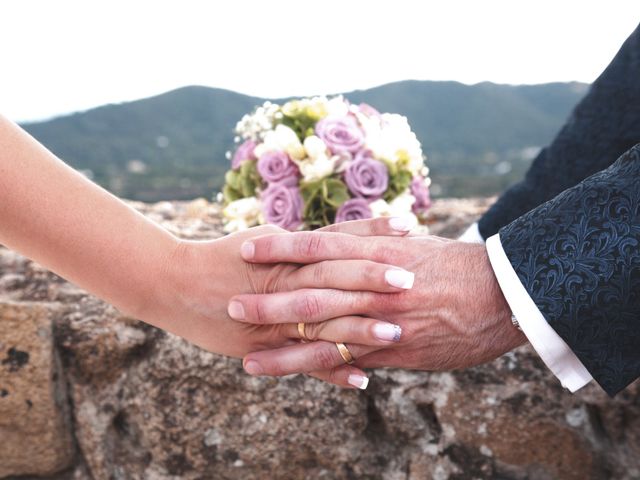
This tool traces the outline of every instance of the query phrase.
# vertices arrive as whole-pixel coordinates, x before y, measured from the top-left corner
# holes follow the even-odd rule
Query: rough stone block
[[[71,435],[66,393],[59,363],[55,352],[52,327],[55,317],[60,311],[60,307],[53,304],[36,303],[32,302],[19,303],[0,301],[0,477],[12,475],[43,475],[52,474],[71,465],[74,455],[73,439]]]

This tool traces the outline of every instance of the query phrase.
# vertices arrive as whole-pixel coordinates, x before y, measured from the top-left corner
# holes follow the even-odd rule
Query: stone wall
[[[279,379],[251,378],[242,372],[240,361],[205,352],[176,337],[122,316],[118,311],[22,257],[0,247],[0,477],[41,475],[53,479],[356,479],[594,479],[605,478],[630,479],[640,478],[640,390],[638,382],[612,400],[593,384],[573,395],[564,391],[531,349],[524,347],[484,366],[453,373],[437,373],[376,370],[367,391],[344,391],[302,376]],[[134,206],[179,235],[190,238],[214,238],[220,235],[219,206],[202,201]],[[429,215],[432,233],[454,237],[486,208],[488,200],[438,201]]]

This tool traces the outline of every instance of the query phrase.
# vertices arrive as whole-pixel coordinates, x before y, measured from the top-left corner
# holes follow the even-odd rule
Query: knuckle
[[[304,320],[310,321],[318,317],[320,313],[321,309],[319,299],[315,295],[311,294],[303,294],[298,302],[296,310],[297,315]]]
[[[320,254],[322,249],[323,245],[322,237],[318,234],[307,234],[309,235],[300,236],[298,243],[298,252],[303,258],[316,257]]]
[[[335,359],[331,351],[327,348],[327,345],[323,345],[321,348],[317,348],[314,353],[313,357],[314,363],[314,368],[322,370],[329,370],[334,367],[335,363]]]
[[[368,292],[341,292],[342,297],[340,302],[351,315],[366,315],[367,313],[376,309],[377,305],[371,300],[375,294]]]
[[[372,325],[369,328],[370,334],[364,336],[362,332],[366,331],[366,324],[363,317],[349,317],[344,320],[347,322],[346,334],[348,339],[352,342],[358,343],[364,339],[364,337],[373,337],[372,326],[374,322],[368,322]]]
[[[309,341],[314,341],[318,340],[322,331],[323,327],[323,323],[308,323],[305,327],[305,335]]]
[[[328,265],[325,261],[314,264],[313,269],[313,282],[314,286],[319,287],[324,286],[327,279],[327,275]]]
[[[368,260],[363,269],[363,274],[365,281],[369,284],[374,284],[380,282],[380,270],[377,264]]]
[[[327,378],[327,382],[329,383],[336,384],[340,384],[339,379],[337,368],[331,368],[328,373]]]
[[[389,221],[387,217],[381,217],[376,219],[370,220],[366,225],[368,231],[368,235],[379,236],[388,234],[389,228],[388,229]]]
[[[263,324],[267,323],[267,314],[264,303],[263,301],[257,300],[259,301],[255,302],[254,308],[255,316],[255,322],[259,324]]]

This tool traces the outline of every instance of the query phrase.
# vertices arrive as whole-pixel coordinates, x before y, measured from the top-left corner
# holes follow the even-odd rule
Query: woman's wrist
[[[144,263],[145,272],[143,276],[146,280],[138,286],[139,292],[131,297],[135,302],[122,306],[116,302],[112,302],[128,315],[164,329],[165,324],[171,320],[171,311],[177,303],[179,292],[177,286],[180,282],[180,269],[177,267],[183,263],[184,241],[168,233],[152,240],[154,251],[149,261]]]

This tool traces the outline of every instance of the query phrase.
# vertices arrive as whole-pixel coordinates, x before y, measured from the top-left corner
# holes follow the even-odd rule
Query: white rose
[[[417,219],[411,210],[412,206],[415,201],[415,197],[409,193],[409,189],[389,203],[382,199],[374,201],[369,204],[374,218],[384,216],[413,217],[417,224]]]
[[[402,159],[408,161],[407,168],[414,175],[419,173],[424,164],[424,159],[420,143],[415,135],[411,130],[406,117],[396,114],[382,114],[382,124],[376,119],[361,120],[366,136],[366,145],[373,153],[376,158],[387,160],[392,163],[396,163]]]
[[[390,204],[390,208],[393,216],[401,216],[406,215],[411,212],[412,207],[416,200],[414,196],[410,194],[410,190],[408,189],[393,200]]]
[[[307,159],[296,162],[303,177],[304,181],[312,181],[321,179],[330,175],[335,172],[335,167],[338,157],[330,157],[324,153],[312,159]]]
[[[349,112],[349,106],[341,95],[328,100],[326,103],[327,116],[331,116],[342,117],[346,116]]]
[[[247,229],[259,223],[261,213],[259,200],[255,196],[241,199],[230,202],[223,210],[223,215],[226,221],[224,231],[228,233]]]
[[[390,216],[390,207],[388,203],[383,199],[379,199],[370,203],[369,206],[372,212],[373,217],[376,218],[384,216]]]
[[[326,145],[323,140],[317,136],[313,135],[306,138],[303,144],[307,154],[309,158],[314,159],[327,154],[327,149]]]
[[[293,130],[285,125],[278,125],[275,129],[266,133],[263,143],[257,146],[254,152],[258,158],[264,153],[272,151],[285,151],[293,160],[302,160],[305,156],[304,147]]]

